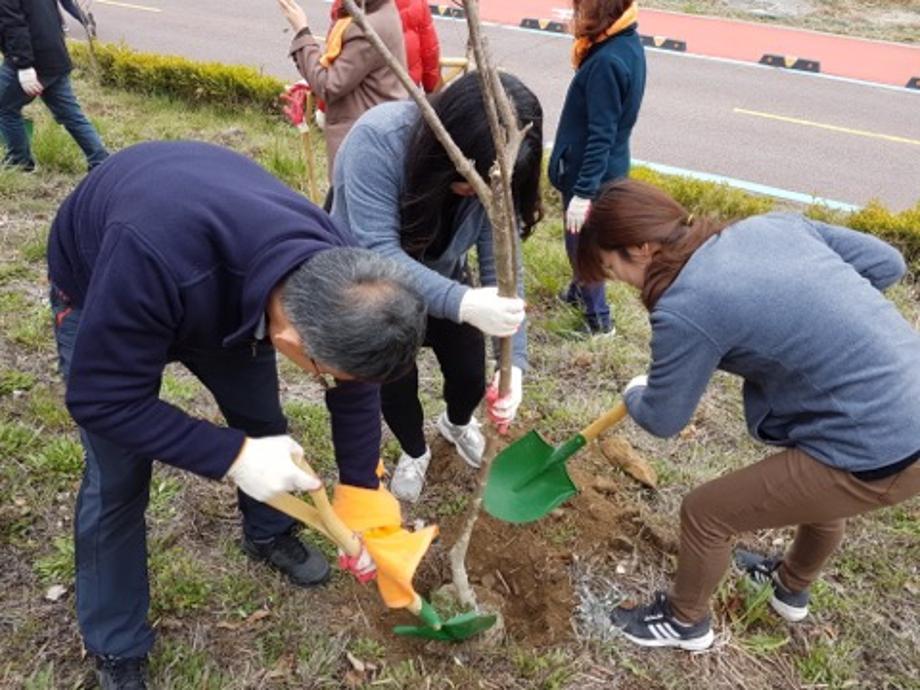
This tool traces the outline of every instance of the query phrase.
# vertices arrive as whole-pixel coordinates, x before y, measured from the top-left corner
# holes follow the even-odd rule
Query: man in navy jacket
[[[332,375],[339,383],[326,391],[341,482],[376,490],[380,439],[379,385],[409,368],[423,339],[425,312],[421,300],[403,281],[394,263],[356,246],[355,240],[321,211],[248,159],[220,147],[194,142],[151,142],[124,149],[91,173],[63,203],[51,228],[48,257],[55,327],[69,410],[79,426],[86,455],[86,469],[77,502],[75,526],[77,613],[86,648],[97,657],[102,687],[143,687],[146,657],[154,638],[146,619],[148,599],[144,518],[153,458],[214,480],[228,475],[238,485],[246,553],[283,571],[296,583],[307,587],[327,580],[329,568],[321,554],[292,535],[293,521],[262,503],[282,491],[316,489],[318,481],[294,465],[304,452],[289,436],[279,400],[275,347],[310,373]],[[164,366],[178,360],[210,389],[230,427],[222,427],[190,416],[158,398]],[[141,685],[123,685],[126,677]]]
[[[0,50],[4,55],[4,62],[0,69],[0,134],[7,147],[4,162],[32,171],[34,166],[21,109],[39,95],[51,111],[57,121],[65,127],[83,151],[90,169],[101,163],[108,154],[95,129],[83,113],[73,91],[69,76],[72,66],[64,38],[61,15],[56,0],[0,0]]]

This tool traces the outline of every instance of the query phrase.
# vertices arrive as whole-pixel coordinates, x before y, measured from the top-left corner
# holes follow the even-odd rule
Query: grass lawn
[[[148,515],[152,603],[150,615],[159,635],[151,661],[156,688],[740,688],[917,688],[920,675],[920,565],[920,504],[916,501],[851,521],[847,540],[814,592],[813,617],[793,628],[776,620],[761,595],[729,576],[715,597],[716,646],[706,654],[637,651],[597,624],[605,605],[623,595],[645,597],[666,584],[675,567],[678,506],[683,495],[698,483],[756,460],[768,451],[747,438],[742,418],[739,380],[718,374],[692,423],[677,440],[659,441],[627,422],[617,432],[656,467],[661,488],[653,494],[634,483],[593,448],[570,464],[584,492],[553,517],[523,529],[484,520],[475,536],[470,562],[472,579],[501,600],[507,635],[493,644],[471,643],[454,647],[408,642],[387,632],[406,615],[384,611],[375,593],[338,573],[321,591],[300,591],[241,555],[234,489],[158,465],[154,471]],[[46,234],[58,204],[80,179],[84,161],[75,146],[39,106],[32,106],[40,171],[33,176],[0,169],[0,625],[0,688],[57,688],[91,687],[90,664],[84,660],[74,617],[72,515],[82,467],[82,450],[65,408],[50,328],[44,256]],[[630,289],[610,288],[620,334],[612,340],[584,342],[567,335],[578,318],[553,298],[567,280],[558,209],[551,200],[547,219],[525,246],[533,371],[526,379],[525,402],[515,435],[534,427],[559,441],[614,403],[622,386],[647,365],[648,316]],[[299,136],[289,126],[244,109],[231,112],[95,88],[79,77],[75,83],[82,102],[113,150],[147,139],[196,138],[226,145],[251,156],[296,188],[304,187]],[[440,522],[445,535],[418,572],[424,593],[445,581],[444,552],[466,503],[472,475],[430,432],[436,455],[423,501],[408,511],[409,518]],[[332,478],[334,470],[321,389],[283,363],[282,397],[294,431],[312,463]],[[197,415],[220,422],[219,414],[204,389],[180,368],[169,368],[163,382],[162,396]],[[421,377],[429,423],[440,410],[438,376],[427,353]],[[897,286],[890,294],[915,327],[920,327],[920,297],[914,284]],[[747,546],[776,551],[789,537],[787,530],[746,537]],[[399,450],[388,440],[384,458],[391,466]]]

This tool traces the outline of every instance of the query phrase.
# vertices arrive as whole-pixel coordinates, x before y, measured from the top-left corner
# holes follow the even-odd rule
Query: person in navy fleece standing
[[[379,383],[401,375],[412,365],[424,335],[425,309],[420,297],[405,284],[395,263],[357,246],[355,239],[316,207],[254,163],[230,150],[197,142],[152,142],[124,149],[90,174],[62,204],[49,234],[48,259],[54,324],[69,411],[80,428],[86,464],[77,502],[75,524],[77,614],[86,649],[96,657],[102,688],[141,688],[154,635],[146,619],[149,600],[146,564],[145,517],[153,458],[210,479],[231,478],[237,486],[243,521],[243,550],[253,558],[270,564],[301,586],[317,585],[328,579],[329,567],[321,553],[294,536],[294,521],[262,503],[281,492],[316,489],[318,481],[293,464],[304,452],[289,436],[279,399],[275,348],[309,373],[333,376],[339,384],[325,391],[341,483],[376,490],[380,440]],[[158,397],[164,366],[178,360],[211,391],[230,428],[191,417]]]
[[[613,335],[615,331],[602,282],[585,282],[580,279],[576,267],[578,235],[591,207],[591,203],[603,183],[628,175],[630,166],[629,140],[638,115],[645,89],[646,67],[644,52],[637,30],[637,4],[628,0],[575,0],[573,24],[575,39],[572,58],[576,73],[569,87],[558,127],[548,170],[550,181],[562,194],[565,214],[565,244],[573,271],[573,278],[562,297],[569,305],[582,307],[585,312],[585,331],[592,335]]]
[[[769,587],[771,607],[785,620],[796,623],[808,616],[809,588],[842,541],[847,518],[910,499],[920,491],[920,335],[882,293],[906,273],[905,261],[897,250],[874,236],[784,212],[755,216],[729,224],[694,217],[668,195],[653,186],[627,179],[612,183],[601,191],[582,233],[578,257],[581,273],[594,281],[609,276],[639,289],[651,321],[651,363],[647,375],[634,378],[623,393],[631,418],[657,437],[675,437],[689,421],[716,369],[742,377],[745,416],[750,433],[757,440],[779,449],[754,465],[730,471],[694,489],[683,500],[680,511],[680,547],[675,581],[669,593],[659,593],[648,606],[615,608],[610,617],[630,641],[646,646],[705,650],[714,640],[708,604],[730,562],[733,539],[742,532],[796,526],[795,538],[783,556],[770,556],[738,549],[735,562],[755,584]]]

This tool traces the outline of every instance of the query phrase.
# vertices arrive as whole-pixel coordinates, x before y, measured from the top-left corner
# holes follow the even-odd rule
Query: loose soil
[[[530,649],[572,641],[575,633],[573,614],[577,604],[572,579],[573,566],[576,561],[619,560],[638,549],[673,547],[673,540],[644,525],[639,506],[629,496],[640,490],[637,484],[626,477],[610,479],[609,464],[594,446],[569,461],[569,472],[580,492],[552,514],[536,522],[525,525],[508,524],[481,513],[472,537],[467,563],[471,583],[492,606],[498,606],[504,619],[505,632],[514,642]],[[448,552],[456,539],[466,515],[466,510],[439,523],[441,536],[429,551],[416,576],[416,588],[426,596],[451,580]],[[476,479],[449,446],[435,444],[425,492],[438,492],[446,487],[472,495]],[[394,639],[390,630],[395,623],[409,622],[410,615],[390,613],[377,617],[376,625],[392,650]],[[403,638],[410,651],[425,643]]]

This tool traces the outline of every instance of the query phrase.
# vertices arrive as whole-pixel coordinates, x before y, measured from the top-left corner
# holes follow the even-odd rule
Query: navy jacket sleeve
[[[341,483],[371,489],[378,489],[379,481],[376,472],[379,463],[381,438],[380,386],[375,384],[350,381],[340,383],[326,392],[326,404],[331,416],[332,437]]]
[[[210,478],[222,478],[238,454],[244,439],[243,431],[220,427],[192,417],[159,399],[160,382],[183,310],[178,288],[158,254],[127,226],[108,233],[100,253],[99,269],[94,273],[90,282],[77,335],[67,390],[67,406],[76,422],[82,427],[140,456],[156,459]]]
[[[6,59],[18,70],[31,68],[34,64],[34,57],[27,19],[24,13],[21,0],[0,0],[0,45],[3,49]]]
[[[851,265],[878,290],[884,290],[900,280],[906,272],[906,263],[900,252],[889,244],[869,234],[813,220],[809,220],[824,242],[846,262]]]
[[[674,436],[688,424],[709,382],[721,359],[721,350],[711,338],[689,321],[675,314],[661,310],[654,310],[652,314],[652,358],[646,386],[633,388],[624,396],[630,416],[644,429],[655,436],[664,437]]]
[[[595,60],[585,67],[591,71],[586,76],[585,89],[586,93],[588,134],[583,159],[573,193],[582,198],[593,199],[596,195],[607,169],[609,156],[615,145],[619,122],[622,116],[623,106],[623,86],[619,80],[620,63],[614,60]]]

